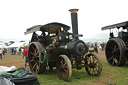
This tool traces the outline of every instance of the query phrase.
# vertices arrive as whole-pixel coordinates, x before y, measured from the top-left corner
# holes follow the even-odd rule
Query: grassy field
[[[40,85],[61,85],[59,84],[64,85],[128,85],[128,64],[126,64],[122,67],[114,67],[109,65],[106,60],[105,56],[104,51],[99,51],[98,55],[99,55],[102,62],[102,72],[100,76],[98,77],[91,76],[87,74],[84,68],[81,70],[79,70],[73,69],[72,76],[69,82],[65,82],[61,80],[60,81],[57,75],[55,67],[52,72],[47,68],[46,72],[43,74],[38,75],[36,74],[37,77],[39,82],[40,82]],[[22,55],[12,55],[9,53],[5,55],[4,54],[3,59],[0,59],[0,65],[3,66],[16,66],[17,68],[24,67],[24,61],[25,61],[22,57]],[[30,68],[28,67],[27,67],[28,69]]]

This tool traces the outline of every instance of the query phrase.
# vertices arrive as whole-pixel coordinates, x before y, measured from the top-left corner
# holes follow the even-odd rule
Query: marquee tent
[[[8,48],[15,48],[13,47],[18,48],[23,47],[27,44],[29,43],[24,42],[20,42],[18,43],[14,43],[7,47]]]

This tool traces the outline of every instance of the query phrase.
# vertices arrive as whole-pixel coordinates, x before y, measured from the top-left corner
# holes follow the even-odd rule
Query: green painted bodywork
[[[59,54],[57,50],[56,50],[49,50],[48,57],[48,62],[56,62],[57,58],[58,60]]]
[[[58,48],[51,50],[49,50],[48,53],[48,62],[56,62],[60,54],[61,56],[63,54],[67,55],[67,51],[66,47],[67,43],[62,43],[58,46],[56,47]]]

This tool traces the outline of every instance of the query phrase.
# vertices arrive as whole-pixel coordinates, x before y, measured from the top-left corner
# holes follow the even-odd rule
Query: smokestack
[[[78,9],[71,9],[69,10],[71,13],[71,15],[72,27],[73,34],[78,35],[78,27],[77,14]]]

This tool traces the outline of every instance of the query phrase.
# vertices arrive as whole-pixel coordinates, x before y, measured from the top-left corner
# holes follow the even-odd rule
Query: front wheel
[[[71,63],[69,59],[66,55],[60,55],[57,61],[56,67],[57,71],[57,73],[60,79],[65,81],[69,81],[70,78],[72,74],[72,67]]]
[[[90,52],[87,56],[86,54],[85,61],[85,69],[88,74],[94,76],[99,76],[101,74],[102,68],[102,63],[98,55],[96,54],[98,53],[93,52],[91,54]]]

